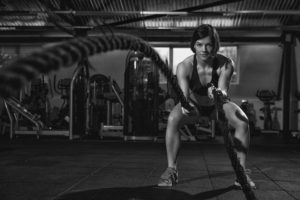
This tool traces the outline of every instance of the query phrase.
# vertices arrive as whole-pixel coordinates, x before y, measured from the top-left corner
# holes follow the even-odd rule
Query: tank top
[[[196,55],[194,55],[193,64],[193,70],[191,78],[189,83],[191,91],[201,96],[206,96],[208,95],[207,90],[208,92],[208,87],[201,84],[200,79],[198,74],[197,65]],[[215,57],[213,60],[212,68],[213,66],[212,74],[212,78],[210,83],[214,84],[217,88],[218,86],[218,84],[219,76],[217,72],[218,68],[219,68],[218,63],[218,61]]]

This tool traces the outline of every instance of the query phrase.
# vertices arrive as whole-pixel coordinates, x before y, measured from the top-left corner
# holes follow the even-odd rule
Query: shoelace
[[[173,181],[174,179],[175,181],[176,175],[176,170],[172,169],[173,168],[168,168],[165,173],[164,173],[162,177],[165,178],[171,177]]]

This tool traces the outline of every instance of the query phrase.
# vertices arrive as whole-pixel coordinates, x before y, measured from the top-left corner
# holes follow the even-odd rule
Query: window
[[[231,84],[239,84],[239,65],[237,57],[237,46],[223,46],[225,47],[220,47],[219,52],[221,54],[232,59],[234,63],[234,72],[231,79]]]
[[[190,48],[173,48],[173,74],[176,74],[177,66],[178,64],[186,58],[191,55],[193,55],[193,53]]]
[[[161,57],[163,61],[167,61],[167,63],[172,64],[172,70],[173,74],[176,74],[177,65],[187,57],[191,55],[193,55],[193,53],[190,48],[178,47],[154,47],[154,48],[158,53]],[[237,46],[224,46],[220,48],[218,53],[222,54],[230,58],[234,61],[235,65],[234,68],[234,72],[231,80],[231,84],[239,84],[239,65],[238,58],[237,54],[238,50]],[[161,74],[160,75],[160,83],[166,83],[166,81],[165,77]]]

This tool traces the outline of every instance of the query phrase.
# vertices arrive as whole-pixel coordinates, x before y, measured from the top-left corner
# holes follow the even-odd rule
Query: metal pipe
[[[34,119],[34,115],[27,110],[23,107],[21,105],[19,101],[13,98],[7,98],[5,102],[9,105],[16,111],[20,114],[22,115],[34,124],[37,128],[37,138],[39,138],[39,136],[42,126],[43,125],[39,123],[39,121]]]
[[[70,102],[69,107],[70,105],[69,109],[70,111],[69,121],[70,119],[69,124],[69,139],[72,140],[73,138],[73,122],[74,118],[73,116],[74,112],[73,109],[74,99],[74,95],[73,93],[75,81],[78,75],[84,66],[85,65],[78,65],[75,70],[72,77],[70,87]]]
[[[113,91],[115,94],[118,100],[121,105],[121,109],[122,121],[124,121],[124,102],[122,98],[118,92],[114,84],[115,83],[112,83],[112,87],[111,85]]]
[[[74,110],[73,112],[74,94],[73,96],[74,85],[76,78],[80,71],[82,67],[82,65],[78,65],[80,66],[77,66],[73,74],[70,85],[70,98],[69,111],[70,109],[69,113],[70,117],[69,115],[69,139],[72,140],[73,138],[73,114]]]
[[[88,65],[84,65],[85,67],[85,71],[86,69],[85,73],[86,83],[85,81],[86,85],[86,93],[87,91],[86,95],[85,110],[85,133],[87,136],[89,129],[90,131],[89,126],[89,119],[90,121],[89,117],[90,109],[89,111],[90,101],[90,76],[89,69],[93,67],[89,61],[87,60],[86,64]]]
[[[197,16],[201,16],[203,15],[208,16],[212,15],[213,16],[226,16],[241,15],[245,14],[250,15],[300,15],[300,10],[246,10],[224,11],[114,11],[108,12],[88,10],[84,11],[68,10],[63,10],[61,11],[53,11],[50,13],[61,14],[70,14],[78,16],[118,16],[139,15],[148,16],[146,15],[171,16],[173,15],[178,16],[190,16],[188,15]],[[51,14],[46,11],[1,11],[0,16],[22,16],[41,15],[45,14],[46,15]]]
[[[8,115],[10,123],[10,139],[12,139],[14,134],[14,130],[13,125],[14,127],[13,120],[13,119],[10,109],[9,109],[7,104],[5,100],[4,101],[4,105]]]
[[[178,11],[117,11],[111,12],[89,11],[74,11],[73,14],[79,16],[89,16],[93,15],[100,16],[105,16],[126,15],[134,15],[138,14],[143,15],[176,15],[185,16],[190,15],[195,16],[199,15],[199,16],[203,15],[224,16],[239,15],[244,14],[251,15],[300,15],[300,11],[298,10],[241,10],[237,11],[194,11],[190,12]]]
[[[91,110],[90,111],[91,104],[90,106],[91,102],[91,96],[90,98],[91,92],[90,86],[91,82],[90,84],[90,79],[88,76],[87,81],[87,93],[86,108],[86,123],[85,121],[86,125],[86,129],[85,134],[88,134],[88,132],[90,129],[90,114],[89,114]],[[88,71],[88,68],[87,69]]]
[[[118,100],[122,107],[124,107],[124,103],[122,99],[115,86],[114,85],[113,83],[112,86],[111,85],[113,91],[115,94]]]
[[[284,74],[285,60],[285,53],[286,53],[284,49],[282,52],[282,58],[281,63],[279,76],[279,80],[277,88],[277,95],[276,100],[280,100],[281,96],[281,92],[283,79]]]
[[[289,142],[290,136],[291,136],[290,127],[290,110],[291,90],[291,60],[292,48],[292,44],[293,36],[290,34],[285,33],[284,38],[284,46],[283,50],[285,51],[284,58],[284,69],[285,67],[284,76],[284,83],[283,88],[284,86],[283,93],[283,137],[285,142]]]
[[[264,15],[300,15],[300,11],[298,10],[241,10],[237,11],[217,12],[210,12],[213,13],[223,13],[223,15],[230,15],[243,14],[252,15],[250,14],[257,15],[257,14]],[[197,12],[200,14],[201,14],[201,12]]]

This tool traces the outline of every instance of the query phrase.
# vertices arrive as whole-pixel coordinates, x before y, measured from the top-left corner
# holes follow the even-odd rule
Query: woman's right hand
[[[189,110],[183,107],[181,107],[182,111],[183,114],[186,115],[191,116],[200,114],[199,113],[199,112],[197,108],[193,103],[189,102],[189,104],[192,108],[193,109]]]

